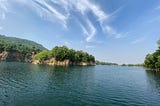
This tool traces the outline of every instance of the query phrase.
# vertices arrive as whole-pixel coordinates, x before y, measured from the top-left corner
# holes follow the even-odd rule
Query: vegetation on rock
[[[158,47],[158,48],[154,53],[148,54],[147,55],[145,58],[144,65],[146,67],[151,69],[155,69],[159,70],[160,68],[160,40],[157,41]]]
[[[55,47],[51,50],[50,51],[44,50],[41,52],[35,55],[35,60],[39,60],[42,61],[47,60],[53,58],[55,58],[56,61],[63,61],[67,59],[71,61],[72,62],[95,62],[95,60],[94,56],[91,55],[87,53],[80,50],[81,51],[72,50],[74,49],[69,49],[69,48],[65,46],[59,47],[57,46]]]

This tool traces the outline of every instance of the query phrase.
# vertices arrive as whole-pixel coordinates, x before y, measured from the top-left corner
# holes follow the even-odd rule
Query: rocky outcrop
[[[6,51],[0,53],[0,61],[6,61],[6,60],[8,56],[8,52],[4,52]]]
[[[86,66],[91,65],[95,65],[95,62],[73,62],[68,59],[66,59],[63,61],[58,61],[54,59],[56,58],[52,58],[44,61],[36,60],[34,60],[34,54],[31,56],[27,57],[23,54],[19,52],[8,52],[4,51],[0,53],[0,61],[7,61],[12,62],[10,61],[21,62],[27,62],[35,64],[44,64],[54,66],[64,66],[75,65]]]
[[[17,52],[8,52],[4,51],[0,53],[0,61],[10,61],[23,62],[32,62],[32,56],[28,57],[25,57],[25,55],[21,53]]]
[[[66,66],[70,65],[70,61],[67,59],[63,61],[57,61],[53,58],[51,58],[51,59],[43,61],[37,60],[35,60],[31,63],[36,64],[45,64],[55,66]]]
[[[86,66],[91,65],[95,65],[95,63],[93,62],[72,62],[68,59],[66,59],[63,61],[58,61],[53,58],[51,58],[51,59],[43,61],[35,60],[31,63],[36,64],[43,64],[55,66],[64,66],[75,65]]]

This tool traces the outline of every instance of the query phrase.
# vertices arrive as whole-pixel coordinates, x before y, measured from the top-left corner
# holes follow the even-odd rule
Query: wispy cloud
[[[118,33],[115,37],[116,39],[125,38],[129,36],[129,32],[125,32],[127,33]]]
[[[160,21],[160,14],[159,16],[160,9],[160,5],[158,6],[153,9],[151,14],[155,14],[157,15],[152,15],[154,16],[150,15],[153,16],[145,22],[149,23],[153,23],[159,21]]]
[[[52,6],[46,2],[41,0],[40,2],[40,0],[36,0],[35,3],[39,5],[39,6],[47,11],[49,12],[47,13],[52,13],[50,14],[55,15],[53,16],[60,20],[60,22],[62,22],[64,27],[66,27],[67,22],[66,22],[68,18],[68,16],[66,15],[64,15],[57,10]]]
[[[0,30],[2,30],[4,28],[0,26]]]
[[[63,39],[59,41],[59,43],[62,47],[64,45],[68,47],[71,47],[73,43],[72,41],[65,39]]]
[[[138,38],[132,41],[131,44],[136,44],[142,42],[146,39],[146,36],[145,36]]]
[[[87,19],[87,23],[89,31],[88,29],[87,31],[87,28],[82,25],[81,26],[82,29],[84,34],[86,35],[86,40],[87,42],[91,42],[92,41],[94,36],[95,36],[96,32],[96,29],[93,25],[90,20]]]
[[[148,23],[152,23],[158,21],[160,21],[160,16],[156,16],[158,17],[154,17],[148,21],[146,22]]]
[[[10,10],[8,9],[9,5],[7,1],[8,0],[0,0],[0,19],[4,20],[6,17],[6,13]]]
[[[6,13],[5,12],[1,12],[0,15],[0,20],[4,20],[6,17]]]
[[[85,4],[85,6],[87,9],[92,11],[92,14],[93,12],[95,16],[97,16],[99,22],[102,23],[104,22],[102,21],[105,21],[107,19],[108,15],[103,11],[102,11],[98,5],[94,4],[88,0],[84,1],[86,0],[83,0],[83,3],[81,5]]]
[[[2,13],[1,18],[3,21],[6,17],[5,13]]]
[[[106,25],[104,26],[103,27],[103,31],[107,33],[107,35],[108,35],[116,39],[124,38],[128,36],[128,32],[124,33],[120,33],[118,32],[110,26]]]
[[[109,18],[109,14],[106,14],[100,7],[100,6],[94,3],[89,0],[50,0],[54,3],[58,5],[64,9],[65,13],[69,14],[67,16],[65,15],[61,15],[63,14],[58,11],[59,10],[52,9],[55,8],[47,5],[50,5],[44,2],[39,2],[44,5],[42,6],[48,7],[46,8],[52,11],[52,13],[57,14],[59,14],[55,16],[62,21],[64,26],[68,26],[65,24],[68,22],[66,22],[69,18],[70,15],[72,11],[77,11],[82,14],[81,15],[85,17],[86,15],[87,17],[88,12],[92,12],[97,18],[97,20],[101,26],[102,28],[103,29],[107,28],[105,27],[110,27],[110,26],[105,24],[105,21]],[[89,42],[93,41],[93,39],[96,34],[97,29],[96,28],[93,24],[91,20],[89,19],[84,19],[88,21],[85,21],[85,25],[81,23],[80,25],[83,31],[83,32],[86,36],[86,41]],[[103,30],[103,31],[109,35],[115,36],[116,38],[120,38],[120,37],[119,33],[112,28],[113,29],[108,32],[108,30]],[[122,8],[120,8],[114,12],[114,14],[118,12]]]
[[[91,2],[89,1],[91,0],[65,0],[67,1],[61,0],[53,0],[51,1],[57,4],[62,6],[67,12],[72,11],[77,11],[81,13],[81,15],[86,16],[88,12],[92,12],[97,18],[97,19],[100,23],[104,23],[102,22],[107,18],[107,14],[106,16],[105,12],[102,11],[99,6],[94,4]],[[81,29],[82,27],[83,32],[86,36],[86,40],[87,42],[91,42],[96,33],[96,29],[92,23],[91,20],[87,19],[84,19],[88,21],[86,21],[86,25],[82,25],[82,23],[80,23]],[[87,30],[88,29],[90,30]]]
[[[7,0],[0,0],[0,8],[4,10],[4,11],[8,11],[7,5],[9,4],[5,1]]]
[[[6,17],[5,12],[8,11],[7,3],[11,3],[14,2],[28,6],[30,8],[39,15],[42,19],[47,20],[53,22],[58,22],[63,25],[64,28],[68,28],[68,23],[70,19],[71,16],[72,18],[72,14],[75,12],[79,13],[82,17],[88,17],[88,13],[92,13],[95,17],[97,20],[97,21],[101,27],[102,31],[108,35],[113,37],[117,39],[120,38],[124,37],[124,36],[111,26],[107,24],[108,20],[122,9],[124,7],[121,7],[116,10],[112,13],[108,14],[102,10],[102,9],[97,3],[90,0],[49,0],[51,1],[43,0],[15,0],[11,2],[8,0],[0,0],[0,11],[2,8],[4,12],[0,13],[0,14],[3,20]],[[88,19],[83,19],[83,23],[80,23],[80,27],[82,28],[83,34],[87,37],[84,39],[88,42],[94,41],[94,36],[96,36],[97,28],[93,23],[91,19],[87,18]],[[80,20],[81,17],[74,17],[78,20]],[[6,3],[5,5],[1,2],[5,2]]]
[[[85,49],[86,48],[87,49],[91,49],[96,47],[92,45],[86,45]]]
[[[160,6],[158,6],[154,9],[156,10],[160,10]]]
[[[69,46],[71,46],[72,42],[70,41],[64,41],[64,45]]]
[[[108,20],[104,20],[104,21],[100,23],[102,24],[100,24],[103,31],[104,32],[109,36],[110,36],[116,39],[127,37],[126,34],[127,33],[121,33],[116,30],[116,29],[109,25],[105,23],[105,21],[109,22],[109,20],[111,20],[115,17],[117,13],[121,11],[124,7],[125,6],[121,6],[121,7],[117,9],[112,13],[108,15]]]
[[[116,13],[117,15],[120,11],[124,9],[125,5],[123,5],[121,6],[114,11],[110,14],[109,13],[109,17],[113,17],[116,16]]]

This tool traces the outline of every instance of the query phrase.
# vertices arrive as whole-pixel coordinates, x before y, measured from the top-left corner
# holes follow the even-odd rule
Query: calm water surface
[[[2,62],[0,65],[0,106],[160,106],[160,73],[158,72],[145,71],[145,69],[141,68],[132,67],[110,66],[103,66],[99,65],[97,66],[79,67],[81,66],[63,67],[39,66],[26,63],[18,63],[12,62],[6,63]]]

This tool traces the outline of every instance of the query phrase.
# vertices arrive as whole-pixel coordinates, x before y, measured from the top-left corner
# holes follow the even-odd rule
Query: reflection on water
[[[151,85],[149,86],[153,88],[151,89],[153,89],[160,93],[160,72],[153,71],[149,70],[146,70],[147,80],[147,82]]]

